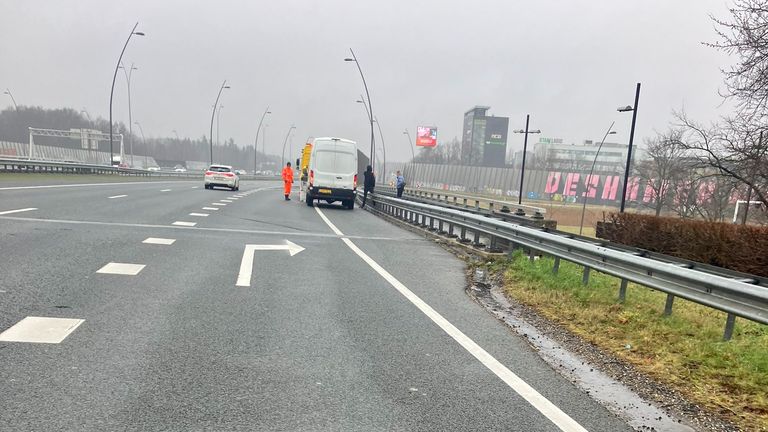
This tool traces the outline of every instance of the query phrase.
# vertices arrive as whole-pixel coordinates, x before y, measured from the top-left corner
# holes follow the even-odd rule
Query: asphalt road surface
[[[234,430],[376,430],[623,431],[631,428],[547,366],[528,345],[466,296],[463,263],[436,245],[364,211],[331,206],[310,208],[296,199],[285,202],[276,182],[242,182],[240,192],[203,189],[202,182],[163,182],[19,188],[0,184],[0,430],[120,430],[141,431]]]

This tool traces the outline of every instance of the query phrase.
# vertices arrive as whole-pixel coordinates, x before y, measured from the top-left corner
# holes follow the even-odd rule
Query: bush
[[[597,236],[618,243],[672,256],[764,277],[768,276],[768,228],[724,223],[700,221],[626,213],[610,213],[598,227]]]

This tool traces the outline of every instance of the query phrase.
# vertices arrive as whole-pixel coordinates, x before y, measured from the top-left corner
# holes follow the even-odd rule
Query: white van
[[[331,203],[339,201],[348,209],[353,209],[357,183],[357,144],[353,141],[332,137],[314,138],[308,169],[308,186],[306,194],[306,202],[308,206],[312,206],[314,200],[321,200]]]

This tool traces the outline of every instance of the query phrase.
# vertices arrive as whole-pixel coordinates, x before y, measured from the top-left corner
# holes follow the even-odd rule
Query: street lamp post
[[[134,35],[143,36],[146,34],[144,33],[135,31],[138,25],[138,21],[134,26],[126,41],[118,59],[113,75],[110,94],[109,115],[109,123],[110,129],[109,133],[110,149],[110,167],[113,163],[113,119],[112,110],[114,89],[116,78],[117,72],[122,60],[122,57],[132,36]]]
[[[142,168],[147,169],[148,167],[148,159],[147,153],[148,155],[148,149],[146,143],[145,137],[143,132],[143,128],[138,121],[134,123],[139,127],[139,129],[142,137],[142,141],[144,148],[145,157],[144,158],[144,167]]]
[[[612,122],[602,140],[598,148],[593,161],[589,174],[585,180],[586,189],[584,193],[584,198],[582,208],[581,219],[580,224],[579,235],[582,235],[583,225],[584,218],[587,199],[589,195],[589,191],[592,181],[592,177],[597,158],[602,147],[606,139],[609,134],[617,134],[612,129],[615,123],[616,122]]]
[[[527,152],[527,142],[529,134],[538,134],[542,132],[538,129],[534,130],[529,130],[529,122],[530,116],[528,113],[526,116],[526,123],[525,130],[514,130],[513,133],[524,133],[524,145],[520,179],[519,195],[518,200],[518,204],[521,205],[522,203],[524,175],[525,173],[525,164]]]
[[[18,111],[18,107],[16,103],[15,99],[12,94],[8,88],[7,87],[3,94],[8,94],[11,99],[14,105],[15,109],[15,111]]]
[[[634,103],[634,106],[619,107],[617,110],[620,112],[625,112],[632,111],[632,118],[629,141],[628,145],[627,158],[625,169],[620,208],[620,213],[624,213],[625,207],[626,195],[628,183],[628,179],[631,166],[633,141],[635,129],[637,114],[641,83],[636,83],[636,91]]]
[[[297,128],[293,125],[292,124],[288,130],[288,131],[284,140],[281,157],[281,166],[286,162],[284,154],[285,154],[285,147],[292,130],[296,129]],[[290,158],[290,153],[289,156]]]
[[[128,72],[123,64],[122,65],[122,61],[118,68],[123,70],[127,83],[128,98],[129,118],[129,145],[131,157],[131,167],[134,163],[133,151],[132,118],[131,93],[131,83],[132,71],[139,69],[132,63]]]
[[[381,146],[383,153],[383,166],[382,170],[385,177],[387,176],[386,163],[386,149],[383,136],[381,129],[380,124],[377,118],[374,118],[374,122],[376,123],[380,138],[381,142]]]
[[[413,149],[414,145],[413,146],[413,141],[408,130],[409,129],[405,129],[403,133],[405,136],[406,134],[408,138],[409,148],[412,154],[412,162],[415,162],[415,154]]]
[[[267,106],[267,107],[262,115],[257,129],[254,146],[254,176],[257,170],[257,157],[258,145],[259,133],[261,129],[264,119],[267,114],[272,114],[269,110],[269,106]]]
[[[223,107],[223,105],[219,105],[218,110],[216,116],[216,126],[217,138],[216,143],[217,145],[221,145],[219,136],[220,134],[220,114],[221,110]]]
[[[344,61],[350,61],[355,63],[359,71],[365,89],[367,101],[368,110],[369,114],[369,120],[371,132],[371,144],[370,151],[371,165],[373,166],[375,155],[375,139],[374,135],[373,114],[371,101],[366,81],[360,65],[352,49],[350,49],[352,56],[351,58],[345,58]]]
[[[226,80],[224,80],[217,95],[217,97],[213,106],[210,125],[210,136],[209,134],[210,140],[210,163],[212,166],[213,162],[213,124],[217,106],[222,92],[225,88],[229,90],[230,86],[226,85]]]

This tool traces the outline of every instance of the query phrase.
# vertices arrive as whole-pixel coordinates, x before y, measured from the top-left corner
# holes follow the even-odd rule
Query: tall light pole
[[[263,121],[267,114],[272,114],[269,110],[269,106],[267,106],[267,107],[262,115],[257,129],[254,146],[254,176],[257,170],[257,161],[258,143],[259,133],[261,129]]]
[[[14,105],[15,109],[15,111],[18,111],[18,107],[16,103],[15,99],[12,94],[8,88],[5,89],[4,94],[5,94],[9,95]]]
[[[415,162],[415,154],[413,149],[414,145],[413,141],[408,130],[409,129],[405,129],[403,133],[405,135],[407,135],[409,146],[409,148],[412,154],[412,162]]]
[[[380,125],[380,123],[377,118],[374,118],[374,122],[376,123],[379,133],[383,154],[383,166],[382,170],[384,176],[387,176],[386,163],[386,149],[383,136]]]
[[[139,129],[142,137],[142,141],[143,143],[145,156],[144,161],[144,167],[142,168],[147,169],[148,167],[148,158],[147,160],[148,149],[146,143],[145,137],[143,132],[143,128],[138,121],[134,123],[139,127]]]
[[[350,49],[352,56],[351,58],[345,58],[344,61],[353,62],[355,63],[359,71],[365,89],[367,100],[367,105],[369,114],[369,118],[371,133],[371,144],[370,151],[371,165],[374,166],[375,150],[375,139],[374,135],[373,114],[371,101],[366,81],[360,65],[352,49]]]
[[[296,129],[295,125],[291,125],[286,135],[283,146],[282,150],[281,159],[281,163],[280,161],[281,166],[286,162],[284,157],[285,151],[285,147],[292,130]],[[290,153],[289,156],[290,158]]]
[[[634,106],[619,107],[616,111],[623,112],[631,111],[633,113],[632,118],[629,141],[628,145],[627,158],[625,169],[620,208],[620,213],[623,213],[625,209],[626,194],[627,190],[629,173],[631,168],[633,140],[635,129],[637,114],[641,83],[636,83],[636,91],[634,103]]]
[[[226,80],[224,80],[217,95],[217,97],[213,106],[210,125],[210,164],[213,164],[213,124],[217,106],[222,92],[225,88],[229,90],[230,86],[226,85]]]
[[[217,138],[216,143],[217,145],[221,145],[219,136],[220,132],[220,112],[223,107],[223,105],[219,105],[216,117],[216,126]]]
[[[113,75],[110,94],[109,115],[109,125],[110,129],[109,133],[110,147],[110,167],[113,163],[113,119],[112,110],[114,89],[116,78],[117,72],[122,60],[122,57],[132,36],[134,35],[143,36],[145,35],[145,33],[135,31],[138,25],[138,21],[131,31],[126,41],[118,59]]]
[[[262,132],[262,151],[265,156],[265,160],[266,158],[266,130],[268,129],[269,125],[268,123],[264,125]]]
[[[523,185],[525,170],[525,164],[527,152],[527,143],[529,134],[538,134],[542,132],[538,129],[534,130],[529,130],[529,124],[530,116],[528,113],[526,116],[526,123],[525,130],[514,130],[513,133],[524,133],[524,145],[520,179],[520,185],[519,192],[518,203],[520,206],[522,202],[523,190]]]
[[[131,157],[131,167],[134,163],[133,156],[133,150],[132,119],[131,92],[131,79],[133,70],[139,69],[132,63],[130,67],[130,70],[126,71],[126,69],[121,62],[118,68],[123,70],[124,74],[126,78],[128,95],[129,121],[129,145]]]
[[[596,153],[588,176],[585,181],[586,187],[584,194],[584,198],[582,208],[581,219],[580,224],[579,235],[582,235],[583,225],[584,218],[587,199],[589,194],[589,190],[592,182],[592,177],[597,158],[602,147],[606,139],[609,134],[617,134],[612,129],[615,123],[616,122],[612,122],[605,134],[598,148]]]

